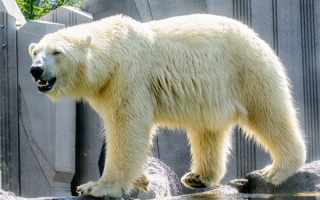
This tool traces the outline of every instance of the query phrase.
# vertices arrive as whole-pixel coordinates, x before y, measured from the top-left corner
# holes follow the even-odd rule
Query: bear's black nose
[[[43,70],[39,67],[31,67],[30,73],[32,74],[32,75],[36,80],[39,79],[43,72]]]

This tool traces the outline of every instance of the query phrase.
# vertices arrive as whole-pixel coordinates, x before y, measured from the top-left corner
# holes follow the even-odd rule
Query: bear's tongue
[[[41,89],[41,87],[45,87],[48,86],[49,82],[47,81],[38,80],[37,83],[37,84]]]

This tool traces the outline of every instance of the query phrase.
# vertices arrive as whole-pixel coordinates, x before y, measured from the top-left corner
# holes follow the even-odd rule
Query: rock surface
[[[230,182],[227,184],[237,189],[241,193],[270,193],[268,194],[277,193],[282,193],[303,192],[307,192],[320,191],[320,159],[319,161],[315,161],[308,164],[303,165],[297,173],[285,181],[284,183],[277,187],[270,183],[266,182],[262,175],[262,170],[253,171],[245,176],[244,179],[237,179]]]
[[[29,198],[17,197],[14,193],[2,190],[1,188],[0,190],[0,200],[132,200],[129,198],[108,198],[110,197],[102,198],[97,198],[89,196],[80,196],[62,197],[45,197],[33,198]]]
[[[263,193],[273,194],[278,193],[286,193],[309,192],[320,192],[320,160],[305,165],[294,175],[285,181],[284,183],[277,187],[271,184],[266,182],[262,175],[262,170],[253,171],[245,176],[244,179],[239,179],[233,180],[228,183],[229,186],[218,186],[209,191],[205,193],[200,193],[197,195],[204,195],[223,196],[242,195],[238,193],[258,194]],[[21,197],[17,197],[14,193],[5,191],[0,189],[0,199],[3,200],[99,200],[103,199],[110,200],[133,200],[130,198],[96,198],[89,196],[65,197],[43,197],[30,199]],[[198,194],[194,194],[192,195],[183,195],[186,196],[193,196]]]

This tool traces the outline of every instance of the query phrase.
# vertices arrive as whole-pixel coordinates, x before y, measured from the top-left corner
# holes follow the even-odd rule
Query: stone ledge
[[[14,193],[2,190],[1,188],[0,190],[0,199],[3,200],[134,200],[131,198],[113,198],[107,197],[101,198],[97,198],[89,196],[80,196],[62,197],[47,197],[31,198],[17,197]]]

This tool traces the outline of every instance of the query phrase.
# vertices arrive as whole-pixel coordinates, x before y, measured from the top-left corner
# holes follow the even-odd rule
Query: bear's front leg
[[[134,108],[127,102],[129,104],[122,104],[122,106],[115,110],[110,117],[103,117],[104,120],[109,119],[105,122],[106,130],[105,136],[106,134],[107,152],[104,170],[102,177],[96,182],[89,182],[78,187],[78,192],[82,195],[89,195],[97,197],[102,197],[106,196],[115,197],[120,197],[124,193],[128,194],[132,188],[132,184],[144,174],[143,167],[147,159],[147,153],[149,152],[150,146],[149,147],[151,136],[150,131],[152,126],[153,114],[152,109],[145,106],[147,105],[142,105],[142,107],[136,106]]]

